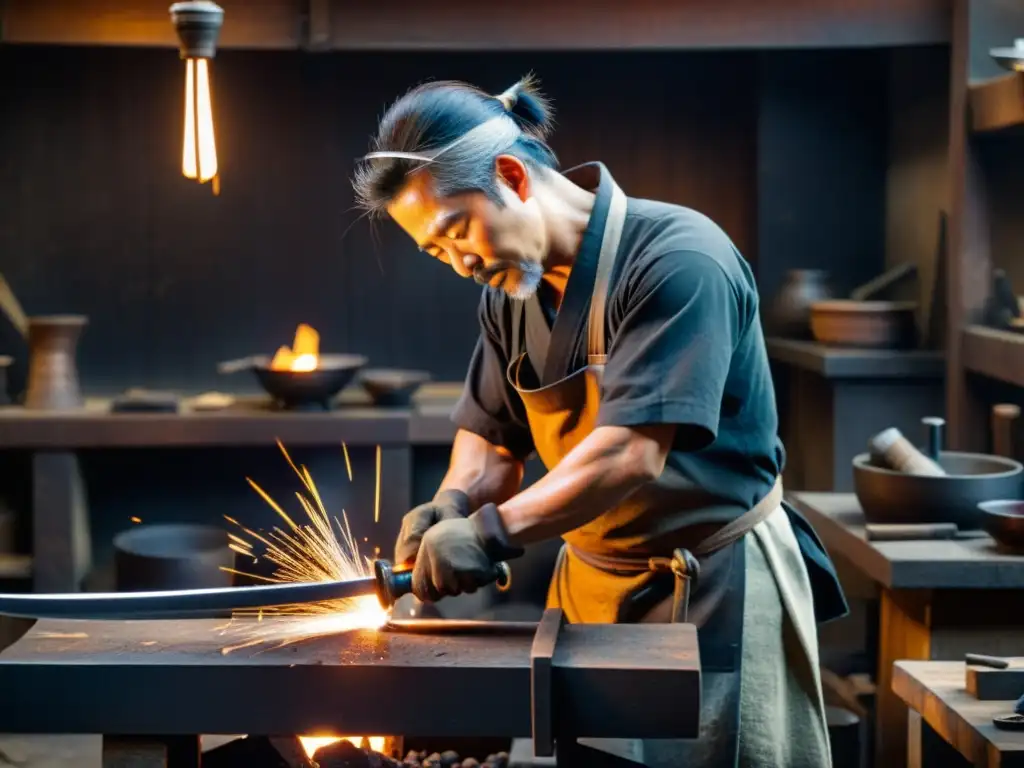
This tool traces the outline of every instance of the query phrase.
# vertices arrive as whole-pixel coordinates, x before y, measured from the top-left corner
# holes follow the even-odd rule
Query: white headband
[[[392,158],[418,161],[426,164],[435,162],[438,157],[455,147],[472,139],[477,139],[486,134],[495,134],[488,137],[494,142],[503,142],[507,145],[515,141],[521,133],[521,129],[508,114],[496,116],[478,125],[440,149],[425,152],[379,151],[370,152],[361,159],[365,161],[381,158]]]

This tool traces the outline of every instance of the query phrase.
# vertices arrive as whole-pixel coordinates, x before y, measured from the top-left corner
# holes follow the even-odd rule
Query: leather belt
[[[671,557],[658,556],[645,558],[641,557],[617,556],[594,553],[566,544],[572,553],[583,562],[605,572],[623,575],[634,575],[647,572],[672,573],[675,578],[673,597],[672,621],[686,621],[691,589],[695,587],[700,573],[699,559],[713,554],[737,542],[767,518],[783,502],[783,491],[781,478],[777,478],[771,490],[752,508],[704,539],[692,550],[676,549]]]

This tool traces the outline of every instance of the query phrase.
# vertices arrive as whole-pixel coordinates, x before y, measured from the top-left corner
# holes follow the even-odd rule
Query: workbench
[[[927,661],[897,661],[893,667],[892,690],[909,708],[907,737],[908,747],[907,768],[929,768],[933,766],[955,766],[965,761],[980,768],[1018,768],[1024,765],[1024,732],[1001,731],[992,724],[992,716],[1011,714],[1014,701],[979,701],[965,690],[965,664],[961,662]]]
[[[960,660],[969,652],[1008,656],[1017,655],[1024,646],[1024,557],[1001,553],[989,537],[941,541],[870,542],[865,538],[863,513],[854,494],[796,492],[787,496],[812,524],[832,557],[876,584],[879,592],[877,649],[877,681],[875,737],[875,766],[901,766],[906,756],[907,707],[892,690],[892,664],[899,660]]]
[[[699,730],[700,666],[696,629],[690,624],[568,625],[558,609],[551,609],[539,623],[422,622],[404,628],[337,633],[282,645],[286,623],[302,619],[151,621],[41,621],[0,656],[0,716],[5,733],[102,734],[111,751],[125,739],[194,740],[192,754],[197,756],[199,734],[295,735],[356,734],[419,736],[532,736],[539,755],[572,753],[577,737],[633,739],[694,738]],[[223,648],[243,645],[254,627],[268,637],[268,642],[224,653]]]

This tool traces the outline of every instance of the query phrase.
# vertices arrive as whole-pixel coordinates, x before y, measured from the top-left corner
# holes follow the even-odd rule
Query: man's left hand
[[[445,596],[453,596],[463,593],[471,593],[493,580],[494,563],[485,550],[485,543],[479,534],[474,521],[468,518],[442,520],[430,527],[423,536],[416,559],[412,579],[412,591],[420,600],[433,602]]]

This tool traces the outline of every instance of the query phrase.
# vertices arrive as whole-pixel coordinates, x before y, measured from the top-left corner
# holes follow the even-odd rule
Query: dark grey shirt
[[[607,354],[598,424],[625,426],[673,424],[678,432],[665,469],[703,490],[716,522],[738,516],[766,494],[784,465],[773,388],[758,310],[758,295],[751,269],[725,233],[708,217],[685,207],[629,197],[625,226],[610,283],[607,312]],[[586,364],[586,318],[593,286],[593,272],[610,195],[608,171],[599,165],[602,176],[597,200],[558,313],[525,311],[525,323],[536,339],[550,335],[550,355],[513,337],[513,313],[522,309],[500,289],[484,288],[479,307],[481,335],[470,362],[465,389],[453,415],[453,422],[524,459],[534,450],[521,400],[505,376],[509,360],[526,348],[540,383],[548,384]],[[707,515],[697,514],[693,523],[711,523]]]

